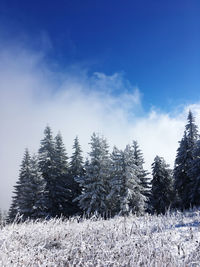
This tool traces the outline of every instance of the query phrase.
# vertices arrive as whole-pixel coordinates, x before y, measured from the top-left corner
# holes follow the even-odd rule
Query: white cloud
[[[0,208],[7,208],[10,203],[12,188],[18,178],[19,166],[26,146],[33,152],[37,152],[40,141],[43,137],[43,130],[48,123],[55,134],[60,130],[62,134],[69,155],[70,155],[74,137],[78,135],[85,154],[89,149],[88,143],[93,130],[102,134],[108,139],[111,148],[115,143],[119,148],[123,148],[134,139],[138,140],[139,144],[143,151],[147,167],[150,171],[150,165],[157,154],[163,156],[167,162],[173,164],[176,150],[183,131],[188,107],[172,117],[159,111],[151,111],[145,115],[142,107],[140,90],[129,83],[120,72],[110,76],[100,73],[94,73],[90,78],[85,71],[70,72],[64,73],[53,72],[46,66],[42,54],[37,54],[27,51],[18,49],[0,52],[0,117],[1,125],[0,138],[1,142],[0,149],[0,167],[1,171]],[[200,105],[196,104],[190,107],[198,114],[200,113]]]

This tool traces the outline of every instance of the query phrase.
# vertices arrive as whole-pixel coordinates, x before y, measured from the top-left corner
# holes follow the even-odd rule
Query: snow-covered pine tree
[[[40,192],[40,204],[43,206],[40,206],[40,216],[43,217],[49,217],[56,216],[57,214],[57,204],[55,192],[55,188],[57,177],[56,173],[55,148],[55,143],[53,137],[52,132],[49,126],[47,126],[44,131],[44,137],[41,141],[41,145],[39,151],[39,169],[44,180],[43,192]]]
[[[146,197],[143,194],[143,188],[141,184],[141,182],[137,175],[137,167],[135,164],[135,160],[133,156],[133,151],[130,145],[127,145],[124,151],[123,156],[123,166],[124,170],[123,175],[123,188],[121,194],[121,209],[122,213],[126,213],[131,211],[140,214],[144,212],[145,206]]]
[[[198,140],[195,145],[194,151],[193,152],[193,156],[194,158],[191,164],[190,169],[191,179],[190,188],[190,195],[189,197],[191,206],[196,206],[196,207],[200,206],[200,140]]]
[[[25,153],[22,162],[18,180],[15,186],[14,187],[15,189],[13,198],[11,206],[8,214],[9,220],[9,221],[13,221],[15,217],[18,213],[23,216],[23,220],[34,217],[33,216],[34,210],[37,192],[38,188],[38,184],[33,169],[33,165],[34,157],[32,160],[28,150],[26,148]]]
[[[137,168],[136,169],[137,173],[136,174],[140,181],[141,181],[141,185],[143,189],[142,190],[142,194],[146,196],[146,200],[147,202],[149,201],[151,186],[150,178],[147,176],[149,175],[148,171],[145,170],[143,166],[144,164],[144,160],[143,155],[141,151],[137,142],[138,141],[133,141],[132,149],[133,149],[134,164],[135,164]]]
[[[191,187],[192,177],[192,173],[190,170],[190,168],[194,159],[194,155],[193,154],[195,147],[197,141],[199,137],[197,127],[195,123],[195,119],[191,111],[189,111],[188,118],[187,117],[188,122],[185,127],[185,130],[184,135],[180,143],[177,153],[174,170],[174,175],[175,183],[174,183],[176,194],[177,192],[177,198],[179,202],[180,207],[186,209],[190,207],[191,203],[191,193],[192,189]]]
[[[69,172],[72,183],[71,190],[72,188],[73,207],[73,214],[77,214],[81,212],[80,208],[78,204],[78,201],[73,201],[76,199],[81,195],[82,189],[80,185],[76,180],[77,179],[84,176],[85,170],[84,172],[83,161],[82,152],[77,135],[76,138],[74,140],[73,149],[73,153],[71,157]]]
[[[42,191],[44,183],[44,179],[43,181],[40,171],[39,173],[38,158],[38,156],[37,155],[33,155],[31,158],[30,164],[31,168],[31,178],[30,187],[29,202],[32,207],[33,207],[33,211],[31,217],[31,218],[36,219],[40,217],[40,204],[39,206],[40,200],[40,192]]]
[[[27,219],[28,218],[37,218],[36,213],[36,204],[38,197],[38,193],[40,189],[41,183],[41,178],[38,167],[38,159],[36,155],[35,155],[30,158],[30,172],[28,177],[27,175],[27,179],[23,186],[23,191],[22,195],[23,197],[21,207],[19,210],[22,215],[23,213],[23,218]]]
[[[69,216],[73,215],[73,206],[72,199],[73,201],[72,183],[71,178],[69,174],[69,167],[67,154],[63,142],[62,137],[60,133],[59,132],[55,138],[55,158],[54,156],[56,170],[55,171],[56,175],[56,179],[54,182],[54,192],[55,198],[54,205],[56,209],[56,213],[54,213],[54,217],[55,215],[59,216],[63,215],[65,216]]]
[[[127,214],[132,211],[138,213],[138,214],[143,213],[145,206],[145,202],[146,198],[143,193],[144,189],[138,176],[138,166],[136,166],[135,161],[133,150],[131,146],[127,145],[124,151],[120,151],[115,146],[111,155],[110,181],[110,186],[111,190],[108,196],[109,203],[112,211],[112,215],[119,213],[123,215]]]
[[[112,153],[110,157],[111,161],[110,166],[110,176],[109,183],[110,191],[107,197],[109,209],[111,213],[112,216],[121,212],[121,191],[122,191],[124,187],[123,178],[124,172],[123,151],[119,150],[115,145],[112,152]]]
[[[84,211],[88,214],[95,213],[99,214],[104,215],[108,212],[107,196],[109,191],[109,186],[108,182],[109,176],[109,165],[110,163],[107,143],[105,139],[93,133],[91,137],[91,152],[89,153],[90,157],[90,161],[85,165],[85,176],[76,178],[76,180],[80,185],[83,189],[82,194],[76,199],[79,201],[79,205],[83,211]]]
[[[152,211],[158,213],[165,213],[166,211],[170,206],[173,202],[174,198],[173,184],[172,171],[169,167],[169,166],[162,157],[156,156],[152,165],[152,172],[153,180],[152,178],[151,199],[151,203]]]
[[[33,210],[31,209],[27,209],[26,203],[28,199],[27,198],[27,189],[29,185],[30,181],[31,171],[30,161],[31,163],[31,157],[29,153],[28,149],[26,149],[24,155],[21,165],[20,173],[19,174],[19,178],[15,186],[15,192],[17,204],[18,211],[20,215],[23,215],[23,219],[27,219],[31,215]]]

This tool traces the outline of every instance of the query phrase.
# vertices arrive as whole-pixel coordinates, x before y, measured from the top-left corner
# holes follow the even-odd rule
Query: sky
[[[78,134],[85,157],[89,149],[90,134],[95,131],[105,136],[108,140],[111,150],[114,144],[122,149],[133,140],[137,140],[143,152],[147,169],[151,172],[151,164],[156,155],[163,156],[169,164],[173,167],[178,141],[182,138],[188,110],[191,109],[196,117],[196,122],[200,125],[200,96],[199,92],[200,78],[200,2],[196,0],[168,1],[129,0],[125,1],[113,0],[108,1],[102,0],[44,1],[0,0],[0,120],[1,124],[0,139],[0,168],[1,172],[0,179],[1,183],[0,192],[0,208],[7,209],[10,205],[12,189],[18,178],[19,168],[25,148],[28,147],[32,153],[37,153],[45,126],[50,125],[55,135],[60,130],[70,157],[74,137]]]

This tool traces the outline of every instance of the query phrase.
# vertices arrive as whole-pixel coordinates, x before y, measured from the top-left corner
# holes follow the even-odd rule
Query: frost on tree
[[[41,193],[40,203],[41,207],[41,212],[40,210],[41,217],[52,217],[59,216],[65,212],[67,208],[70,209],[71,202],[69,202],[67,198],[71,196],[71,190],[68,189],[67,177],[67,171],[68,167],[67,158],[61,135],[59,133],[54,140],[51,130],[49,126],[47,126],[44,132],[44,138],[41,142],[41,146],[39,150],[39,165],[40,171],[44,180],[43,190]]]
[[[196,207],[200,206],[200,141],[199,139],[196,143],[193,153],[193,156],[194,158],[191,164],[190,169],[191,178],[190,189],[190,195],[189,197],[191,206],[196,206]]]
[[[147,176],[149,175],[148,171],[145,170],[143,166],[144,164],[144,160],[143,155],[141,151],[137,142],[138,141],[133,141],[132,149],[133,149],[134,164],[136,165],[136,174],[140,181],[142,188],[142,193],[145,197],[146,195],[146,202],[148,202],[149,201],[151,185],[150,178]]]
[[[123,151],[120,150],[116,147],[114,147],[112,153],[110,157],[111,158],[110,167],[110,177],[109,182],[110,186],[110,191],[107,197],[110,212],[111,211],[112,216],[121,212],[121,197],[123,186],[124,188],[123,179],[124,168],[123,159]]]
[[[132,146],[127,145],[125,149],[123,154],[124,170],[124,176],[123,178],[125,186],[123,192],[121,204],[121,210],[126,213],[128,211],[136,212],[137,213],[141,213],[144,211],[146,198],[143,194],[143,188],[137,175],[137,167],[135,164],[135,160],[133,155],[133,151],[131,147]]]
[[[73,210],[73,214],[77,214],[81,212],[80,208],[78,204],[78,201],[75,201],[76,198],[80,196],[82,191],[82,187],[80,185],[76,180],[77,179],[84,176],[85,170],[84,172],[83,162],[82,151],[79,142],[78,137],[76,137],[74,141],[73,149],[73,153],[71,157],[70,165],[69,169],[69,173],[71,181],[72,196]]]
[[[173,170],[169,169],[169,166],[162,157],[156,156],[152,165],[152,173],[153,179],[152,179],[151,200],[151,204],[153,212],[160,213],[165,213],[168,208],[170,207],[173,202],[174,197],[173,188],[173,184],[172,171]]]
[[[22,162],[18,180],[15,186],[14,185],[15,190],[12,203],[9,212],[8,216],[10,221],[14,220],[14,219],[17,214],[22,215],[22,218],[25,220],[29,218],[33,218],[34,217],[37,198],[39,186],[39,176],[38,178],[36,171],[37,173],[36,167],[37,169],[37,160],[35,157],[31,157],[28,150],[26,148],[25,153]]]
[[[89,153],[90,159],[87,163],[85,167],[85,175],[82,177],[78,177],[76,180],[80,185],[83,188],[82,193],[78,198],[79,204],[82,210],[88,214],[97,213],[102,215],[106,214],[108,210],[107,201],[107,197],[109,189],[109,185],[108,181],[109,177],[109,158],[108,147],[107,143],[105,139],[99,136],[94,133],[91,137],[91,152]]]
[[[177,153],[174,170],[175,188],[177,195],[178,201],[181,208],[189,208],[191,204],[191,193],[192,187],[191,189],[192,179],[192,173],[190,170],[192,163],[194,159],[194,154],[193,154],[195,147],[197,141],[199,137],[197,127],[195,123],[195,120],[191,111],[189,111],[188,118],[188,123],[186,124],[185,129],[184,135],[180,143]]]
[[[68,158],[63,142],[62,137],[60,133],[59,132],[55,138],[55,168],[56,178],[54,188],[55,202],[54,204],[57,211],[56,210],[56,215],[59,216],[63,215],[68,216],[72,215],[73,213],[73,209],[72,200],[73,190],[71,184],[71,179],[69,173],[69,169]]]
[[[137,175],[137,167],[135,164],[133,152],[131,146],[127,145],[124,151],[121,151],[114,147],[111,157],[110,180],[110,186],[111,190],[108,196],[109,201],[111,209],[113,214],[119,213],[124,215],[130,212],[142,213],[144,210],[146,197],[143,194],[143,188],[140,181],[139,177]]]

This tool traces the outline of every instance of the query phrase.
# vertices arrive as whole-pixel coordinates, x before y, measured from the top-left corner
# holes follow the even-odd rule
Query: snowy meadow
[[[193,211],[184,213],[178,212],[164,215],[154,216],[146,214],[139,217],[132,215],[125,217],[117,216],[108,220],[104,220],[94,216],[89,219],[73,218],[68,220],[54,219],[47,221],[29,221],[17,224],[15,223],[7,225],[1,227],[0,236],[0,266],[105,266],[191,266],[199,266],[200,258],[200,211]]]

